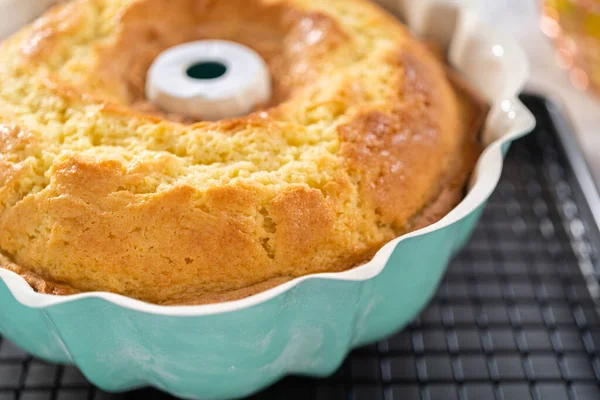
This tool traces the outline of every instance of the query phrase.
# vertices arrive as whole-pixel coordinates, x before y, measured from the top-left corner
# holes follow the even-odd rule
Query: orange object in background
[[[564,68],[569,69],[570,79],[574,86],[583,90],[591,89],[600,96],[600,0],[542,0],[542,14],[541,27],[544,33],[555,41],[557,45],[557,63]]]

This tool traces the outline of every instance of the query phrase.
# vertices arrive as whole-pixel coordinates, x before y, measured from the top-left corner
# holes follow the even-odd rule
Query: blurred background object
[[[558,48],[556,60],[559,66],[570,70],[569,76],[573,85],[582,90],[593,90],[600,95],[600,0],[544,0],[542,6],[541,29],[549,37],[554,40]]]

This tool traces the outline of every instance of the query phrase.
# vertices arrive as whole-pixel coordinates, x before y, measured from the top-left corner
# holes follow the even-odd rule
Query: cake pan
[[[534,128],[534,118],[516,97],[526,81],[528,69],[525,55],[515,41],[484,26],[468,5],[458,0],[423,0],[417,1],[379,0],[385,7],[407,23],[422,38],[438,41],[447,52],[449,61],[492,105],[481,137],[486,147],[479,160],[464,200],[439,222],[389,242],[366,264],[344,272],[309,275],[241,300],[200,306],[158,306],[110,293],[88,293],[69,296],[54,296],[35,293],[22,277],[0,268],[0,333],[35,356],[51,362],[75,364],[91,382],[106,391],[123,391],[150,385],[180,397],[194,399],[222,399],[242,397],[257,391],[288,374],[324,376],[334,373],[352,348],[386,337],[409,323],[426,304],[434,293],[452,256],[469,237],[487,200],[500,178],[504,155],[512,141]]]

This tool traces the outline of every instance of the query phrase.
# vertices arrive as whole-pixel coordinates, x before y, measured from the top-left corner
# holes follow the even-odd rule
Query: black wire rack
[[[598,312],[600,236],[586,192],[573,165],[581,161],[573,160],[564,141],[569,139],[561,130],[548,102],[537,96],[524,96],[523,100],[537,117],[538,125],[534,133],[514,144],[508,155],[501,183],[490,201],[470,242],[451,264],[444,281],[428,307],[406,329],[387,340],[353,351],[337,372],[328,379],[289,377],[250,399],[472,400],[600,400],[600,317]],[[114,395],[98,391],[73,367],[50,365],[31,358],[6,340],[0,343],[0,400],[93,399],[161,399],[169,396],[150,389]]]

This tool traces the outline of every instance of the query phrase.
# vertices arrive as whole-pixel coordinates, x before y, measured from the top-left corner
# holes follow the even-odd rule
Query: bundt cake
[[[367,0],[77,0],[58,6],[4,42],[0,48],[0,266],[22,275],[36,291],[58,295],[91,291],[108,291],[158,304],[199,304],[240,298],[306,274],[342,271],[367,262],[386,241],[439,220],[463,198],[466,183],[481,150],[477,137],[485,107],[427,46],[415,39],[398,20]],[[163,111],[147,100],[144,91],[148,69],[158,54],[178,44],[205,39],[219,39],[238,42],[256,51],[268,64],[273,84],[273,97],[246,116],[203,122]]]

